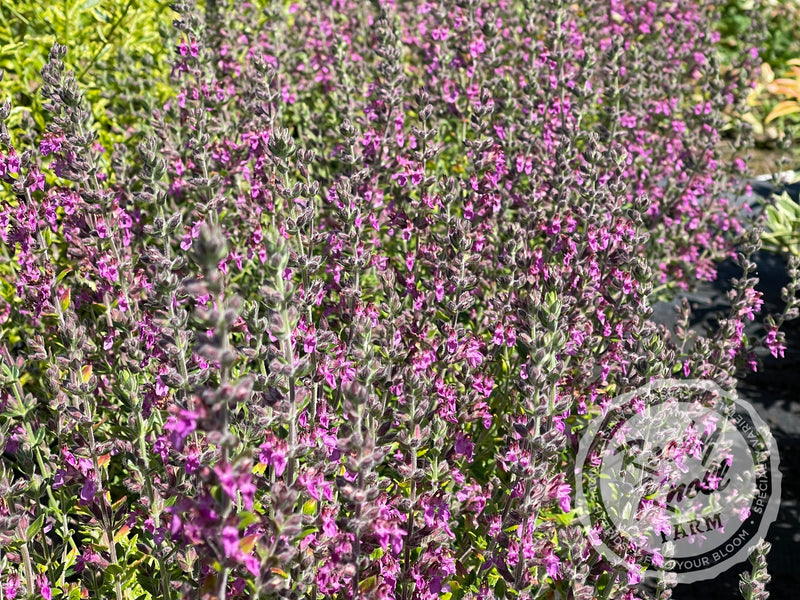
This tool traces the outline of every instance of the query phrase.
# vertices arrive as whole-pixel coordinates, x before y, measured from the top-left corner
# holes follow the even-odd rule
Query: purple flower
[[[168,438],[173,447],[180,452],[182,448],[185,440],[191,432],[195,431],[197,425],[198,413],[191,411],[181,410],[178,415],[171,415],[167,420],[163,427],[169,434]]]
[[[52,600],[52,590],[51,592],[49,581],[46,574],[42,573],[36,577],[36,583],[42,596],[45,600]]]
[[[749,506],[743,506],[735,510],[741,522],[746,521],[749,517],[751,513]]]
[[[336,523],[334,511],[331,507],[326,506],[322,509],[321,516],[323,524],[323,533],[330,538],[335,537],[338,532],[338,527]]]
[[[498,322],[495,328],[494,333],[493,340],[493,344],[499,346],[503,344],[505,340],[504,335],[505,331],[502,323]]]
[[[332,488],[331,486],[320,473],[311,473],[303,473],[298,478],[298,482],[305,487],[311,497],[315,500],[320,501],[323,497],[329,501],[333,501]]]
[[[218,477],[223,490],[233,502],[237,502],[237,491],[241,494],[243,503],[247,510],[252,510],[256,489],[252,481],[252,476],[250,472],[244,469],[239,471],[229,464],[215,466],[214,470]]]
[[[486,51],[486,46],[483,38],[477,38],[470,43],[470,53],[473,58],[477,58]]]
[[[8,173],[14,174],[18,173],[21,165],[19,156],[15,153],[11,152],[6,158],[5,165]]]
[[[561,562],[558,556],[556,556],[552,551],[544,557],[544,561],[547,574],[553,579],[560,579]]]
[[[20,445],[20,441],[24,439],[25,435],[25,429],[21,426],[17,426],[14,430],[8,437],[6,441],[5,451],[10,454],[14,454],[18,450]]]
[[[40,151],[43,157],[59,152],[65,139],[64,136],[51,133],[47,133],[40,142]]]
[[[287,465],[286,452],[286,442],[282,440],[277,439],[273,434],[269,433],[264,443],[260,445],[259,461],[263,464],[274,467],[275,474],[278,478],[283,474]]]
[[[6,582],[4,590],[5,597],[10,600],[14,600],[16,598],[21,585],[21,579],[16,573],[12,573]]]
[[[470,367],[475,368],[483,362],[484,357],[481,351],[480,343],[477,339],[472,339],[464,346],[463,355]]]
[[[187,451],[186,455],[186,459],[185,463],[184,468],[187,474],[190,475],[197,471],[200,466],[199,458],[200,452],[198,448],[192,448]]]
[[[237,528],[232,526],[225,526],[222,531],[222,535],[221,537],[223,545],[223,551],[227,559],[237,559],[240,553],[239,542],[240,540]]]
[[[84,547],[82,552],[78,557],[76,563],[76,572],[80,573],[85,569],[86,565],[93,565],[102,569],[106,568],[110,564],[98,554],[88,547]]]
[[[87,477],[81,490],[80,495],[80,503],[83,505],[87,505],[92,503],[96,494],[98,491],[98,486],[92,472],[92,476]]]
[[[765,338],[764,343],[769,350],[772,356],[776,358],[781,357],[783,359],[786,346],[781,343],[783,340],[783,335],[778,333],[777,327],[773,326],[770,329]]]
[[[391,543],[394,554],[399,555],[403,546],[403,537],[407,533],[398,523],[379,519],[373,523],[373,532],[376,536],[381,547],[385,551],[388,547],[389,543]]]
[[[460,432],[456,433],[456,439],[454,447],[456,454],[463,456],[470,462],[472,461],[475,445],[469,437]]]
[[[556,493],[556,497],[563,512],[569,513],[571,509],[571,486],[568,484],[560,484],[557,489]]]
[[[251,554],[249,554],[244,557],[243,561],[246,568],[250,574],[257,578],[261,570],[261,566],[258,557]]]
[[[307,354],[311,354],[315,351],[317,342],[316,337],[316,333],[315,329],[312,325],[305,334],[304,341],[304,350]]]

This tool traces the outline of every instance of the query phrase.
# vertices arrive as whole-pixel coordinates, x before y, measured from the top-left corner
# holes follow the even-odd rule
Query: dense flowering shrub
[[[155,132],[132,152],[98,146],[90,112],[57,44],[41,74],[50,121],[36,148],[15,148],[6,129],[0,130],[0,177],[14,194],[0,213],[4,260],[13,269],[0,310],[9,339],[2,341],[0,560],[3,597],[204,598],[282,597],[469,598],[500,596],[634,597],[642,568],[635,551],[623,568],[599,558],[572,513],[572,477],[578,430],[616,394],[659,376],[705,377],[730,388],[758,344],[783,352],[782,319],[793,316],[793,301],[758,342],[742,334],[761,306],[749,257],[759,242],[733,198],[735,182],[716,158],[721,111],[737,98],[743,82],[717,78],[709,11],[693,2],[376,2],[372,5],[343,1],[272,4],[261,13],[248,3],[177,4],[173,99],[152,115]],[[732,308],[708,338],[694,339],[686,323],[674,333],[649,321],[653,299],[715,276],[715,260],[736,255],[745,272],[732,293]]]

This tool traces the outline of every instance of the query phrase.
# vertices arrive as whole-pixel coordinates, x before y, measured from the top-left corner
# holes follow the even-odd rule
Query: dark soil
[[[775,148],[765,147],[757,147],[750,150],[750,156],[747,162],[749,172],[756,176],[780,172],[788,169],[797,162],[792,153],[781,151]],[[722,141],[717,148],[722,162],[730,162],[734,157],[729,144]]]

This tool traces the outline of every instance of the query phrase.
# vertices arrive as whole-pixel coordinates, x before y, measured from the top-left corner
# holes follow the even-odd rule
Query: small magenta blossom
[[[560,484],[557,488],[556,494],[556,498],[562,511],[566,513],[569,513],[571,509],[571,486],[568,484]]]
[[[475,368],[483,362],[484,356],[481,350],[481,343],[475,339],[470,339],[465,345],[462,351],[464,357],[471,368]]]
[[[7,579],[4,587],[4,591],[5,597],[10,600],[14,600],[19,592],[21,585],[21,580],[18,574],[12,573]]]
[[[45,573],[41,573],[36,578],[36,584],[43,599],[46,600],[52,600],[52,592],[50,587],[50,583]]]
[[[82,504],[87,505],[91,504],[94,500],[99,488],[93,469],[86,478],[80,492],[80,500]]]
[[[547,575],[553,579],[561,579],[561,561],[559,557],[551,552],[544,557],[544,564],[546,569]]]
[[[177,414],[171,415],[164,425],[164,430],[168,432],[169,441],[176,450],[181,450],[186,439],[197,427],[198,413],[186,410],[182,410]]]
[[[398,523],[389,521],[377,520],[373,527],[373,532],[376,536],[380,545],[383,550],[387,550],[390,544],[395,555],[399,555],[403,547],[403,537],[408,534]]]
[[[40,143],[40,151],[43,156],[48,156],[59,152],[64,141],[64,137],[56,134],[47,134],[42,139]]]
[[[769,349],[771,355],[776,358],[780,357],[783,358],[786,347],[782,342],[782,335],[780,335],[776,327],[772,327],[768,332],[764,341],[765,346]]]
[[[458,432],[456,435],[456,439],[454,448],[456,453],[457,454],[465,457],[468,462],[472,461],[475,445],[470,438],[462,433]]]
[[[222,531],[222,536],[223,550],[226,557],[230,559],[238,559],[240,552],[239,543],[240,541],[238,529],[232,526],[225,526]]]
[[[636,585],[640,583],[642,578],[640,570],[636,566],[631,566],[627,572],[627,581],[628,585],[632,586]]]
[[[286,445],[284,441],[277,439],[270,434],[265,442],[262,443],[260,447],[259,461],[263,464],[271,466],[275,469],[276,476],[279,477],[284,473],[287,463],[286,454]]]
[[[238,502],[238,494],[241,494],[242,502],[247,510],[252,510],[256,488],[252,480],[252,476],[249,471],[244,469],[245,465],[234,466],[229,464],[217,465],[214,470],[218,477],[223,490],[233,502]]]

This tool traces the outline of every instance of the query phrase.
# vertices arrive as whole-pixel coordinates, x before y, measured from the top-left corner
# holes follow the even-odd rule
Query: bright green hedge
[[[74,70],[100,125],[100,141],[106,146],[125,137],[121,134],[133,120],[133,113],[151,108],[154,103],[165,100],[170,90],[163,85],[155,86],[152,81],[164,81],[164,72],[169,69],[166,36],[175,14],[170,8],[171,0],[15,0],[11,2],[0,2],[0,67],[6,74],[0,85],[0,98],[11,101],[13,109],[9,127],[13,132],[16,125],[23,125],[22,130],[28,132],[33,124],[40,133],[44,127],[44,117],[37,91],[41,81],[39,72],[46,60],[52,44],[56,41],[67,46],[67,66]]]

